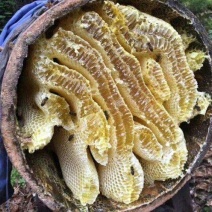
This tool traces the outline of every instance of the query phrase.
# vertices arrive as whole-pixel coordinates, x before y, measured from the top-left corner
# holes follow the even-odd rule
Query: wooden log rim
[[[43,14],[21,34],[13,48],[8,62],[3,80],[1,95],[2,109],[2,114],[1,127],[4,143],[10,159],[15,168],[17,169],[32,189],[49,208],[55,211],[81,211],[85,210],[94,211],[151,211],[172,197],[191,178],[191,174],[200,163],[204,156],[212,140],[212,119],[210,115],[212,112],[212,107],[209,107],[205,116],[198,116],[191,120],[190,124],[182,124],[182,128],[186,137],[189,156],[183,176],[179,179],[162,182],[157,182],[154,187],[144,189],[138,200],[128,205],[121,204],[108,199],[100,195],[93,205],[81,206],[79,202],[73,196],[66,186],[61,176],[61,173],[56,162],[55,157],[52,153],[45,150],[38,151],[34,154],[29,154],[21,149],[19,141],[16,132],[16,128],[17,120],[16,116],[17,102],[17,88],[18,80],[21,74],[25,58],[27,58],[28,51],[28,47],[35,42],[38,37],[49,28],[54,25],[55,21],[64,16],[76,8],[88,3],[88,0],[64,0],[59,3],[48,10]],[[197,37],[201,46],[209,56],[206,60],[202,69],[194,74],[198,82],[199,91],[204,91],[212,95],[212,65],[211,61],[212,51],[212,46],[209,40],[206,32],[196,17],[187,9],[180,4],[175,0],[138,0],[134,1],[126,0],[119,0],[117,3],[133,5],[138,9],[170,22],[174,26],[184,23],[189,31]],[[48,155],[47,159],[43,159],[42,154]]]

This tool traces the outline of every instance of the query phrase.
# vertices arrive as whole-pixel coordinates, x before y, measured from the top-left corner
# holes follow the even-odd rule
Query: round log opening
[[[139,210],[150,211],[170,198],[190,179],[190,174],[200,162],[210,144],[212,133],[210,126],[210,115],[212,109],[210,105],[205,115],[199,115],[194,118],[188,123],[182,123],[181,127],[183,130],[189,155],[182,176],[174,180],[158,181],[154,183],[154,186],[144,188],[138,200],[128,204],[119,203],[100,195],[93,204],[85,206],[81,205],[79,201],[74,198],[72,193],[65,184],[57,158],[55,154],[47,148],[37,151],[33,154],[23,151],[20,142],[19,136],[17,133],[17,123],[21,124],[21,118],[17,111],[17,89],[22,70],[25,66],[25,62],[28,55],[28,50],[29,46],[36,42],[40,35],[45,32],[47,38],[51,38],[54,30],[58,25],[61,19],[71,12],[82,6],[86,11],[95,6],[97,7],[102,3],[98,2],[90,4],[85,1],[63,1],[49,10],[40,17],[24,32],[19,36],[18,40],[13,49],[8,63],[3,81],[2,92],[2,133],[8,154],[13,164],[43,201],[50,208],[54,210],[83,210],[87,208],[93,211],[103,210],[107,211],[120,210],[118,211]],[[132,2],[123,0],[117,2],[124,5],[131,5],[141,11],[168,22],[177,30],[182,30],[182,27],[197,39],[198,47],[206,53],[207,57],[204,62],[203,67],[194,74],[198,84],[198,90],[212,95],[211,58],[211,46],[204,30],[198,20],[186,9],[174,1],[158,1],[160,0],[149,1],[145,0]],[[150,44],[149,48],[151,52],[152,47]]]

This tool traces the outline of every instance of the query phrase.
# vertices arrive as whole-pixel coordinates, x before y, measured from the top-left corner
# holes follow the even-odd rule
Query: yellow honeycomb
[[[201,68],[206,56],[201,50],[191,49],[187,50],[190,44],[195,38],[182,33],[181,35],[168,23],[152,16],[141,12],[131,6],[123,6],[106,0],[102,5],[89,10],[78,9],[60,20],[60,24],[50,38],[43,34],[30,49],[30,53],[28,58],[19,83],[18,96],[18,113],[19,119],[18,132],[22,147],[32,153],[38,149],[44,148],[49,142],[58,156],[64,179],[67,185],[73,193],[75,198],[80,200],[81,204],[92,204],[100,193],[116,201],[128,204],[138,199],[146,183],[152,183],[156,180],[176,179],[181,176],[188,155],[185,138],[179,124],[192,118],[196,115],[205,113],[209,104],[210,98],[203,93],[197,91],[197,83],[192,72]],[[194,110],[195,106],[198,106],[198,110]]]

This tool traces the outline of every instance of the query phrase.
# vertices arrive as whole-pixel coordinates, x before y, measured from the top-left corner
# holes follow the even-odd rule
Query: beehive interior
[[[186,137],[179,125],[184,122],[201,123],[201,121],[192,118],[199,114],[204,115],[209,105],[210,97],[206,93],[198,91],[198,85],[193,73],[202,68],[207,55],[203,48],[197,48],[196,44],[198,37],[177,26],[175,30],[170,23],[138,10],[131,6],[126,6],[107,1],[92,7],[92,4],[76,10],[60,20],[55,26],[52,34],[44,33],[30,49],[28,58],[18,85],[18,108],[17,112],[19,137],[23,149],[27,149],[31,154],[25,153],[31,167],[42,183],[51,194],[69,207],[84,208],[87,203],[97,207],[99,201],[103,198],[105,202],[115,201],[122,207],[135,201],[141,203],[147,203],[168,189],[172,189],[186,171],[185,164],[193,160],[187,155],[191,151],[189,142],[191,134]],[[59,165],[55,164],[58,157]]]

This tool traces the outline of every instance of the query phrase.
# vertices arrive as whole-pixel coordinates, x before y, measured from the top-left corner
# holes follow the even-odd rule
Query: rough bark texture
[[[203,211],[203,210],[207,211],[211,211],[212,209],[212,183],[211,185],[212,179],[212,145],[211,145],[207,153],[199,167],[198,167],[192,175],[192,178],[190,182],[192,201],[193,199],[193,207],[194,211]]]

